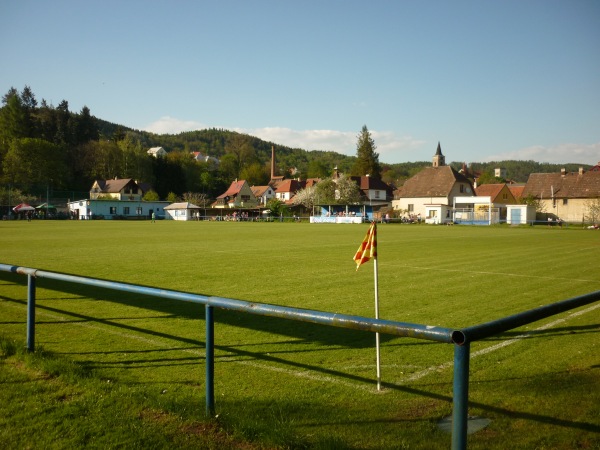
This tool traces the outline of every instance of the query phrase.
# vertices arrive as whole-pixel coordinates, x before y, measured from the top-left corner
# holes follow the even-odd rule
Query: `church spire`
[[[436,152],[433,158],[433,167],[438,167],[445,166],[445,158],[443,154],[442,153],[440,142],[438,140],[438,144]]]

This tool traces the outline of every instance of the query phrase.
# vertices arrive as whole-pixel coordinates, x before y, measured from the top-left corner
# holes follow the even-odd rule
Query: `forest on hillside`
[[[0,112],[0,189],[17,188],[23,192],[38,195],[51,189],[86,193],[95,179],[132,178],[149,183],[163,200],[170,193],[180,196],[187,192],[197,192],[213,198],[222,193],[234,179],[245,179],[252,185],[266,185],[270,179],[271,149],[275,148],[277,175],[289,178],[324,178],[331,175],[335,166],[342,172],[350,174],[356,169],[356,157],[330,151],[306,150],[264,141],[256,137],[222,129],[206,129],[175,134],[155,134],[140,130],[136,130],[95,117],[85,105],[79,112],[70,111],[68,101],[64,100],[55,107],[42,99],[39,103],[30,87],[26,86],[21,92],[12,87],[3,97]],[[469,172],[482,175],[482,181],[495,182],[493,174],[496,167],[506,168],[508,180],[525,183],[530,173],[555,172],[564,167],[569,171],[579,169],[579,164],[560,165],[527,161],[498,161],[486,163],[469,163]],[[431,165],[431,160],[393,164],[380,162],[381,179],[396,187],[425,167]],[[218,165],[197,161],[191,158],[190,152],[197,152],[219,159]],[[168,153],[166,158],[153,158],[146,153],[150,147],[163,147]],[[459,171],[464,162],[451,162],[452,166]]]

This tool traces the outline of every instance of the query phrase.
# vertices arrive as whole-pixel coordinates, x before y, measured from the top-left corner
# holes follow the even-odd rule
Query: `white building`
[[[154,211],[157,218],[164,218],[165,214],[164,208],[169,205],[169,201],[154,201],[132,200],[105,200],[85,199],[67,203],[70,215],[74,219],[86,220],[93,219],[149,219]]]
[[[147,154],[156,158],[163,157],[165,157],[167,154],[166,150],[162,147],[152,147],[154,148],[150,148],[147,152]]]
[[[173,203],[164,208],[166,214],[165,218],[171,220],[186,221],[195,220],[199,220],[199,215],[200,207],[188,202],[181,202],[177,203]]]

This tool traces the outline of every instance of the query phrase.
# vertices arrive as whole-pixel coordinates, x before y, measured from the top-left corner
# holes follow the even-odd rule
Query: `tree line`
[[[161,135],[133,129],[94,117],[86,105],[78,112],[70,111],[68,101],[62,100],[56,107],[42,99],[39,103],[29,85],[19,91],[12,86],[3,97],[0,112],[0,185],[19,187],[22,192],[39,193],[48,189],[87,192],[95,179],[131,178],[151,184],[160,199],[166,199],[169,194],[181,197],[188,192],[202,193],[208,198],[214,198],[224,192],[234,179],[246,179],[250,185],[266,185],[270,180],[272,146],[276,152],[276,175],[288,178],[329,178],[335,167],[349,175],[369,175],[380,178],[392,186],[400,186],[405,180],[432,163],[427,161],[392,164],[380,163],[375,144],[365,124],[357,138],[356,157],[329,151],[311,151],[283,146],[251,136],[217,128]],[[529,173],[561,170],[558,165],[541,164],[530,161],[505,161],[490,163],[474,163],[469,167],[482,173],[493,173],[495,167],[505,167],[513,181],[526,182]],[[164,158],[153,158],[147,154],[147,149],[159,146],[164,147],[168,155]],[[196,161],[190,155],[193,151],[218,159],[218,164]],[[452,163],[457,169],[463,163]]]

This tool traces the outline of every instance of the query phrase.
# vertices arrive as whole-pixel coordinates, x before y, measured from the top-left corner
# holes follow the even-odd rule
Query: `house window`
[[[138,207],[140,206],[136,207],[136,213],[137,215],[141,215],[143,214],[142,207]]]
[[[563,203],[561,204],[566,205],[568,204],[568,200],[569,199],[565,198],[563,199]]]
[[[503,199],[505,200],[509,197],[508,196],[505,192],[503,195]]]
[[[414,210],[414,204],[408,204],[408,212],[413,212]]]
[[[116,215],[117,213],[117,207],[115,206],[111,206],[110,209],[110,214],[112,215]]]
[[[123,214],[125,215],[129,215],[130,209],[129,207],[124,207],[123,210]]]
[[[375,191],[375,198],[378,199],[380,198],[380,191],[376,190],[378,191]]]
[[[241,195],[241,201],[246,202],[250,200],[250,196],[248,195]]]
[[[460,193],[464,193],[464,185],[460,184]]]

